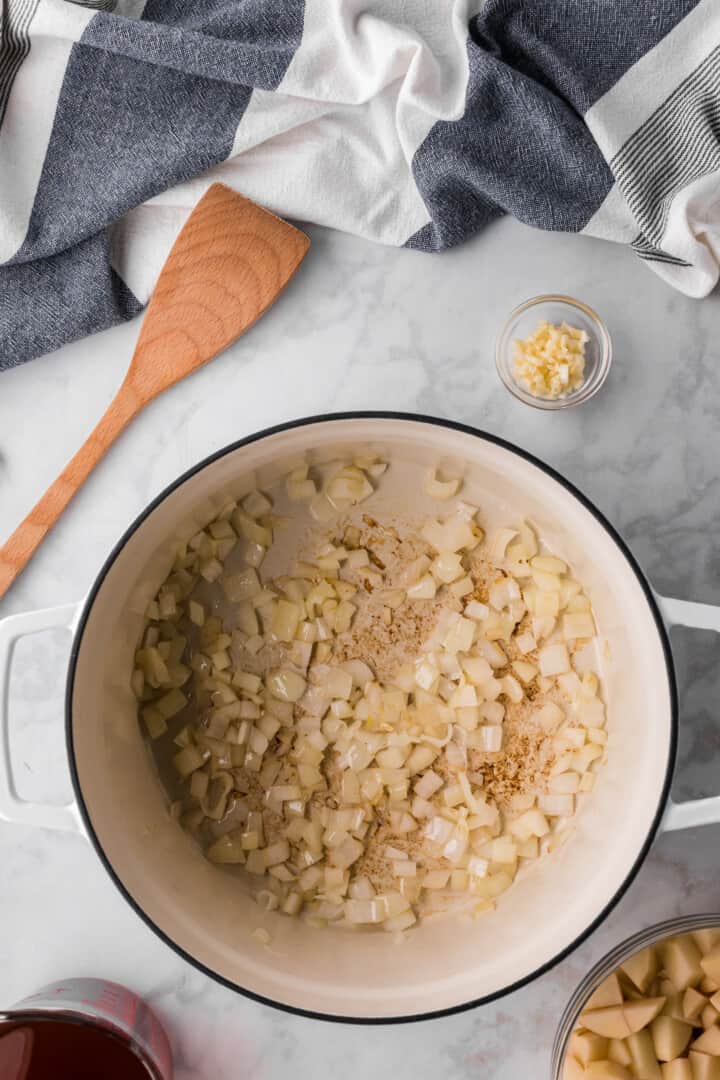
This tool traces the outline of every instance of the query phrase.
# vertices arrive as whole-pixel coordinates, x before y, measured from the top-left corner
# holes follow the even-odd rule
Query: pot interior
[[[503,991],[529,977],[570,947],[621,891],[654,827],[666,783],[672,749],[672,698],[662,638],[637,573],[602,523],[561,483],[507,447],[466,432],[410,419],[357,418],[322,421],[275,432],[232,450],[194,472],[158,503],[134,530],[105,573],[91,601],[78,642],[71,703],[72,738],[79,789],[93,832],[113,873],[136,907],[171,941],[195,961],[233,985],[283,1005],[346,1018],[409,1017],[459,1006]],[[593,602],[600,634],[606,641],[601,672],[608,709],[608,760],[590,796],[583,800],[567,842],[521,874],[493,911],[469,921],[452,915],[434,917],[396,946],[386,934],[311,928],[301,921],[260,910],[234,875],[207,862],[193,841],[169,816],[167,799],[139,727],[129,679],[147,605],[170,570],[174,544],[207,524],[224,496],[270,486],[302,459],[321,463],[373,451],[392,463],[367,507],[374,513],[416,519],[440,511],[422,495],[422,472],[431,465],[463,471],[463,497],[481,508],[481,523],[488,529],[528,518],[553,552],[569,562]],[[251,934],[262,926],[272,937],[266,947]]]

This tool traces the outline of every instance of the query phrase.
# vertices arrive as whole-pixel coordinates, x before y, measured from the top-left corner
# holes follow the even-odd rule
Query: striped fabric
[[[646,240],[661,249],[672,205],[678,195],[702,177],[717,175],[720,169],[720,43],[674,90],[627,141],[613,158],[610,164],[635,219],[641,227]],[[667,146],[679,147],[682,151],[669,158],[666,151]]]
[[[2,33],[0,40],[0,124],[2,123],[13,83],[21,64],[30,51],[30,26],[39,0],[6,0],[6,7],[0,10]]]
[[[171,245],[190,209],[210,183],[219,179],[284,216],[341,229],[379,242],[431,252],[460,243],[506,212],[538,228],[582,232],[623,243],[652,270],[687,295],[704,296],[716,285],[720,260],[720,0],[301,0],[3,0],[0,17],[0,370],[136,315],[145,304]]]

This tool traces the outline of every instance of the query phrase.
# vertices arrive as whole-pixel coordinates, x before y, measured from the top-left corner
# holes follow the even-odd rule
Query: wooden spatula
[[[221,184],[214,184],[197,204],[178,237],[159,276],[126,377],[110,405],[87,441],[0,550],[0,598],[7,590],[79,488],[125,426],[154,397],[216,356],[247,330],[275,300],[296,271],[310,245],[307,235]]]

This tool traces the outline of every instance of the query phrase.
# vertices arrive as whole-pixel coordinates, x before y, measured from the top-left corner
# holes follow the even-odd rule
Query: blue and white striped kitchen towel
[[[694,297],[708,293],[717,281],[720,256],[720,0],[453,0],[5,0],[0,4],[0,370],[135,315],[145,303],[171,244],[191,207],[212,180],[221,180],[286,217],[323,224],[389,244],[434,251],[459,243],[504,212],[543,229],[582,232],[625,243],[674,287]]]

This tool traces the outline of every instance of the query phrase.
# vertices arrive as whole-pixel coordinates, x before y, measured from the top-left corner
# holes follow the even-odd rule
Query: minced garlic
[[[564,323],[558,326],[542,320],[533,333],[526,338],[515,340],[514,373],[518,383],[532,395],[549,399],[556,399],[578,388],[584,382],[585,354],[585,344],[588,340],[587,332]]]

